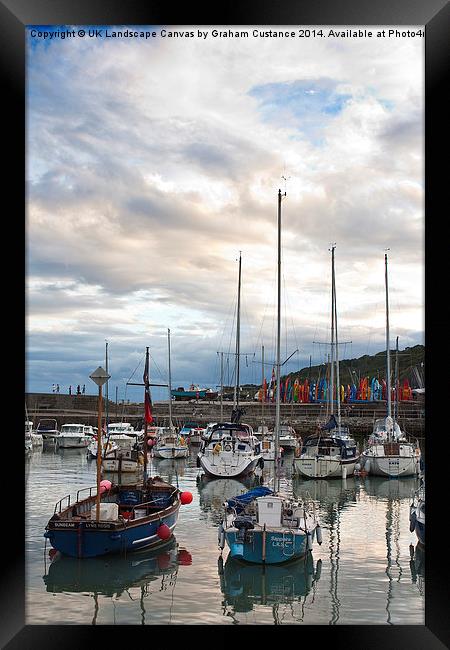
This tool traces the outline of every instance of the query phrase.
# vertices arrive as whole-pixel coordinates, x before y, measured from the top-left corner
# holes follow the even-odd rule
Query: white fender
[[[346,465],[342,465],[342,469],[341,467],[342,473],[342,479],[346,479],[347,475],[347,467]]]

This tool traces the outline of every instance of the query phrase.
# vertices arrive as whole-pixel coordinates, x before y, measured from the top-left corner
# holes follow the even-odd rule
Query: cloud
[[[326,324],[329,307],[330,242],[336,242],[336,269],[342,328],[354,331],[354,349],[365,350],[368,337],[382,341],[381,333],[371,334],[370,321],[382,301],[384,248],[391,248],[392,294],[400,297],[392,325],[416,341],[423,335],[423,45],[417,40],[327,40],[210,39],[54,41],[50,44],[29,46],[27,74],[27,297],[28,383],[33,387],[46,386],[54,368],[66,375],[73,368],[88,375],[101,357],[105,338],[117,345],[120,372],[125,374],[150,343],[158,359],[166,358],[166,327],[174,329],[175,382],[217,382],[219,348],[232,349],[238,254],[242,251],[243,344],[256,355],[263,339],[272,345],[274,332],[278,188],[288,191],[282,205],[283,292],[286,305],[285,324],[293,327],[292,349],[299,346],[308,363],[315,332]]]

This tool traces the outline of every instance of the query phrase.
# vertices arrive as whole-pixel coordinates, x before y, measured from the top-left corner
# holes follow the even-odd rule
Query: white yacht
[[[58,438],[58,446],[61,448],[86,448],[93,441],[94,431],[92,426],[75,423],[73,424],[65,424],[61,426],[60,436]]]
[[[361,466],[363,470],[371,475],[393,477],[418,475],[420,470],[420,462],[421,454],[418,442],[410,442],[390,415],[385,418],[375,422],[374,430],[369,438],[367,448],[361,453]]]
[[[41,434],[37,434],[34,430],[34,425],[32,421],[26,419],[25,424],[25,438],[31,441],[31,447],[41,447],[43,444],[43,439]],[[27,447],[27,442],[26,445]]]
[[[261,442],[256,438],[250,425],[242,423],[234,423],[224,422],[214,424],[211,428],[207,439],[203,441],[198,456],[197,464],[202,467],[208,476],[227,478],[241,476],[251,473],[258,465],[262,465],[262,459]]]
[[[292,426],[285,424],[281,424],[280,427],[279,440],[280,444],[283,449],[291,450],[295,450],[300,449],[301,445],[301,439],[299,440],[296,435],[294,428]]]
[[[50,418],[52,419],[43,419],[39,421],[36,430],[32,431],[37,435],[42,436],[43,441],[48,440],[53,440],[59,437],[60,433],[56,419]]]
[[[181,433],[177,433],[172,427],[160,427],[159,430],[157,440],[152,449],[154,457],[167,459],[186,458],[189,454],[189,448],[187,440]]]
[[[125,422],[109,423],[107,429],[107,434],[108,440],[116,442],[121,450],[131,450],[136,444],[140,435],[130,423]]]
[[[361,466],[363,470],[372,475],[394,477],[418,475],[420,471],[421,454],[418,441],[413,442],[408,440],[395,420],[395,410],[393,418],[391,402],[391,378],[389,324],[389,314],[387,253],[385,253],[385,293],[386,315],[386,368],[387,400],[387,416],[383,419],[375,422],[373,431],[368,441],[368,445],[361,455]]]
[[[324,478],[345,478],[354,474],[355,468],[360,456],[355,440],[350,437],[348,428],[342,425],[339,428],[333,414],[328,424],[316,433],[306,438],[300,456],[294,458],[293,463],[294,472],[302,476],[315,479]]]

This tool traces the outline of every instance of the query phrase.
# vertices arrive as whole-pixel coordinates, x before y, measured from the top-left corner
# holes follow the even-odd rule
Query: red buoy
[[[157,531],[157,535],[161,538],[159,539],[165,540],[169,539],[171,535],[171,531],[169,527],[165,524],[161,524],[158,528]]]
[[[185,549],[180,549],[178,553],[178,561],[179,565],[188,566],[192,564],[192,555]]]
[[[193,495],[189,491],[185,491],[180,493],[180,501],[183,505],[191,503],[193,499]]]

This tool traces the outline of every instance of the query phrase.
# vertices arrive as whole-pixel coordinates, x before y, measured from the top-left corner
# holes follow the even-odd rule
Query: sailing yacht
[[[368,441],[368,445],[361,455],[361,466],[363,470],[370,474],[381,476],[393,477],[418,475],[420,470],[421,452],[417,441],[414,443],[408,440],[405,434],[401,430],[392,413],[390,357],[389,322],[388,275],[388,256],[385,252],[385,289],[386,311],[386,374],[387,396],[387,414],[384,420],[376,420],[372,434]]]
[[[338,355],[338,340],[334,256],[335,244],[331,246],[332,260],[332,296],[331,319],[331,349],[330,382],[330,408],[331,414],[328,422],[319,428],[316,433],[306,438],[299,457],[294,458],[293,465],[294,471],[307,478],[345,478],[353,474],[360,455],[355,441],[350,435],[349,428],[341,424],[340,397],[339,360]],[[337,410],[337,421],[334,412],[334,370],[335,366],[337,388],[336,392]]]
[[[228,544],[231,557],[259,564],[278,564],[304,556],[312,547],[314,536],[320,545],[322,541],[321,530],[314,504],[310,505],[304,500],[300,500],[281,493],[279,485],[280,479],[280,456],[279,452],[280,428],[280,391],[276,390],[275,442],[274,490],[261,486],[253,489],[246,493],[227,500],[224,504],[224,514],[218,530],[218,544],[221,551]],[[277,386],[280,386],[281,278],[281,205],[282,195],[279,189],[278,196],[278,300],[277,335]]]
[[[219,422],[208,426],[199,452],[197,456],[197,465],[202,468],[207,475],[219,478],[244,476],[254,471],[257,466],[263,465],[260,441],[256,437],[251,426],[240,421],[243,414],[243,409],[239,407],[239,399],[240,387],[239,383],[240,353],[240,300],[241,278],[241,254],[239,260],[239,271],[237,317],[236,338],[236,375],[234,407],[232,413],[231,422]]]

